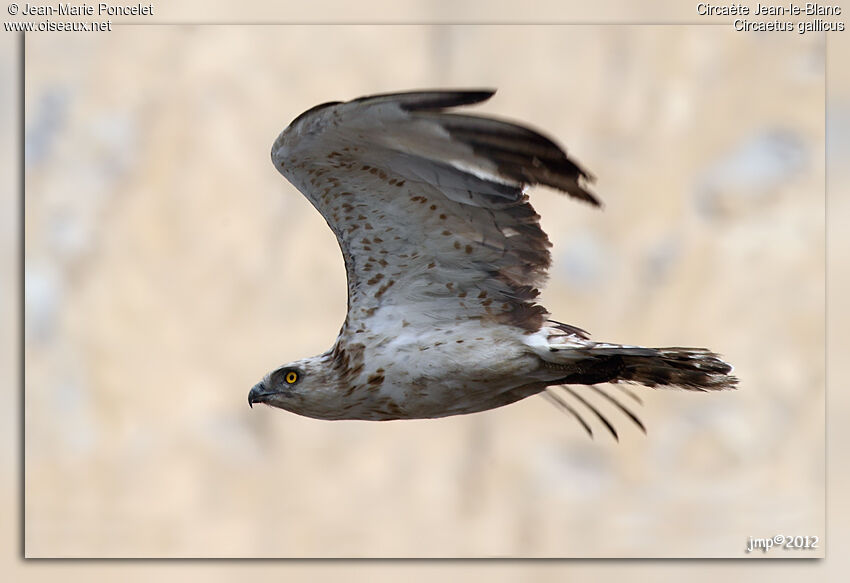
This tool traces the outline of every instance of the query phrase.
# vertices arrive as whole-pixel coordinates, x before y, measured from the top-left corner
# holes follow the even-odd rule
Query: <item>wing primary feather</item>
[[[425,119],[442,127],[454,139],[471,147],[475,154],[491,161],[502,175],[523,184],[541,184],[561,190],[578,199],[589,203],[594,206],[601,206],[599,200],[581,183],[593,181],[593,176],[570,159],[560,146],[544,135],[527,127],[489,117],[436,112],[416,113],[416,119]]]
[[[613,426],[599,411],[599,410],[584,398],[582,397],[568,385],[563,385],[564,390],[569,393],[591,411],[595,414],[595,415],[606,427],[613,436],[618,443],[619,441],[618,433]]]
[[[562,398],[550,390],[548,389],[540,394],[548,401],[569,414],[577,420],[582,426],[591,438],[593,438],[593,433],[591,428],[587,423],[576,411],[573,407]]]
[[[415,91],[381,94],[365,96],[352,100],[352,102],[373,104],[384,102],[396,102],[404,111],[419,111],[440,110],[448,108],[479,103],[487,100],[495,94],[496,90],[492,89],[476,89],[474,90],[447,90]]]
[[[339,101],[331,101],[314,106],[300,114],[294,119],[290,122],[290,126],[294,125],[303,119],[323,109],[336,105],[343,103]]]
[[[561,147],[551,139],[530,127],[488,116],[476,116],[452,113],[440,113],[432,114],[426,113],[417,116],[437,121],[448,131],[464,141],[476,142],[479,146],[509,151],[516,149],[517,144],[522,144],[525,152],[539,157],[561,160],[565,158],[565,153]],[[593,176],[570,160],[567,160],[574,170],[579,171],[590,180],[594,180]]]
[[[612,396],[595,385],[589,385],[593,390],[604,397],[632,420],[641,430],[645,435],[647,432],[645,426],[637,416],[630,410],[623,405]]]
[[[643,403],[642,399],[626,386],[622,383],[611,383],[615,388],[628,396],[637,402],[637,403],[642,405]]]

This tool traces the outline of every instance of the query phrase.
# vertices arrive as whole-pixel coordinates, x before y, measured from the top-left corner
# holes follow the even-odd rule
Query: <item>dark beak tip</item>
[[[250,408],[253,408],[253,403],[258,401],[258,395],[257,386],[252,387],[248,394],[247,400]]]
[[[252,387],[248,394],[248,403],[250,408],[253,408],[253,403],[267,403],[266,399],[270,394],[262,383],[258,383]]]

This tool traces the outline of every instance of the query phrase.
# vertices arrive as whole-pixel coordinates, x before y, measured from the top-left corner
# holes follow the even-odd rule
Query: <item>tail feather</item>
[[[621,380],[642,384],[650,387],[663,386],[679,387],[687,390],[706,391],[733,389],[738,379],[731,374],[732,366],[720,359],[718,355],[706,349],[684,348],[656,348],[657,354],[649,357],[624,357],[624,369],[620,375]]]
[[[733,389],[739,380],[731,374],[732,366],[725,362],[715,353],[703,348],[684,348],[678,347],[650,348],[604,344],[590,344],[585,347],[551,347],[545,358],[547,368],[563,371],[564,375],[549,381],[549,384],[586,384],[627,382],[652,387],[672,387],[695,391],[709,391]]]
[[[541,393],[550,401],[577,419],[588,434],[593,438],[593,431],[581,414],[582,409],[588,411],[611,433],[615,440],[619,440],[618,432],[599,407],[583,396],[592,394],[568,385],[585,385],[626,416],[645,434],[646,429],[638,416],[612,395],[595,385],[609,382],[640,405],[641,399],[621,383],[634,383],[653,388],[677,388],[701,392],[734,389],[739,379],[731,374],[733,367],[722,360],[719,355],[707,349],[674,347],[651,348],[591,342],[585,332],[555,322],[542,343],[539,338],[529,344],[540,358],[543,366],[539,373],[548,388]],[[554,392],[557,385],[581,406],[574,407]]]

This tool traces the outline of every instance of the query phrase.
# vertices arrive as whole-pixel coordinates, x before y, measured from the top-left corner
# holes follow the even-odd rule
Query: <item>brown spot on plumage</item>
[[[383,374],[373,374],[368,377],[367,382],[370,385],[380,385],[384,383],[385,378]]]
[[[509,311],[501,312],[497,318],[500,323],[506,324],[518,327],[530,333],[539,330],[542,325],[547,313],[544,307],[537,304],[515,302]],[[484,308],[488,313],[492,313],[490,308]]]
[[[396,402],[391,400],[387,400],[384,404],[383,411],[389,416],[394,416],[397,418],[403,418],[405,415],[405,410]]]
[[[374,297],[377,299],[381,298],[387,290],[395,284],[395,280],[388,280],[386,284],[382,285],[376,293]]]

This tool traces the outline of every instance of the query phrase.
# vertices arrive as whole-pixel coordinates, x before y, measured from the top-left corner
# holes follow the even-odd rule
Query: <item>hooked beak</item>
[[[249,392],[248,399],[249,406],[252,408],[254,403],[266,403],[269,396],[276,394],[272,391],[267,390],[263,382],[255,384]]]

